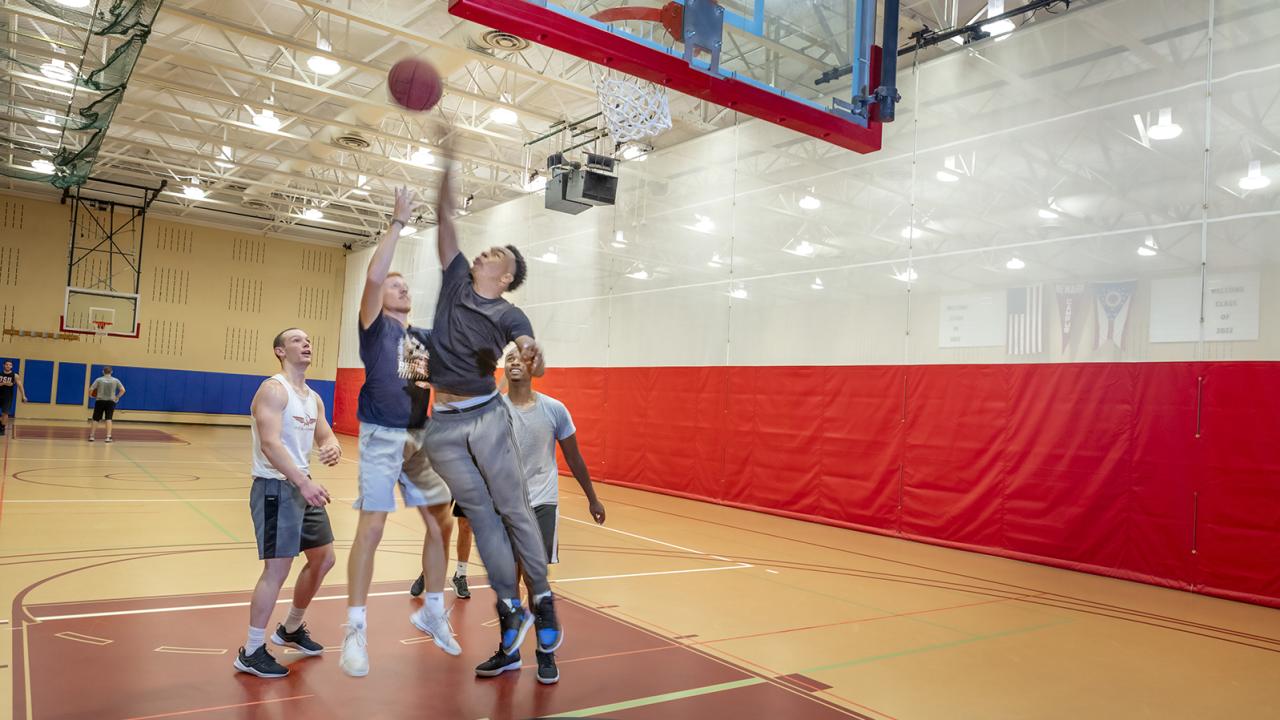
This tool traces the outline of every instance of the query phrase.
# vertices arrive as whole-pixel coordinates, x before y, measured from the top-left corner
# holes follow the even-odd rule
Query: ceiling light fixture
[[[311,221],[316,221],[324,219],[324,213],[319,208],[309,207],[303,210],[300,214],[301,218]],[[403,229],[401,234],[403,237]]]
[[[434,157],[430,150],[425,147],[419,147],[410,157],[410,162],[415,165],[422,167],[429,167],[433,164]]]
[[[918,280],[918,274],[914,268],[909,268],[904,271],[895,273],[893,277],[899,281],[910,283]]]
[[[1047,220],[1051,220],[1056,219],[1059,217],[1058,213],[1046,208],[1042,208],[1037,211],[1038,215],[1041,219]]]
[[[708,266],[714,268],[718,268],[722,266],[723,260],[719,254],[716,252],[708,262]]]
[[[1153,236],[1147,236],[1142,245],[1137,249],[1137,253],[1141,256],[1150,257],[1157,255],[1159,250],[1159,246]]]
[[[207,197],[207,192],[200,186],[200,182],[198,178],[193,178],[191,184],[183,188],[183,195],[187,198],[193,200],[202,200]]]
[[[627,274],[627,277],[639,280],[646,280],[650,278],[650,275],[642,266],[636,270]]]
[[[1157,123],[1148,128],[1148,137],[1154,140],[1161,141],[1174,139],[1178,137],[1182,134],[1182,127],[1172,121],[1172,113],[1171,108],[1162,108],[1159,112],[1159,118]]]
[[[342,67],[337,61],[327,55],[317,54],[312,54],[307,61],[307,66],[314,72],[319,75],[330,76],[335,75],[341,71]],[[322,53],[332,53],[332,48],[331,44],[327,39],[320,37],[317,41],[317,50]]]
[[[494,107],[489,114],[489,119],[495,123],[505,125],[513,125],[517,123],[519,119],[518,113],[506,107]]]
[[[264,109],[258,113],[251,113],[253,117],[253,124],[259,128],[271,132],[275,132],[279,130],[282,125],[281,119],[276,117],[272,109]]]
[[[1012,257],[1006,264],[1006,268],[1010,270],[1020,270],[1026,268],[1026,262],[1017,257]]]
[[[623,230],[617,230],[615,233],[614,240],[612,241],[612,245],[617,248],[625,247],[627,244]]]
[[[41,158],[32,161],[30,165],[32,169],[43,174],[52,174],[56,171],[56,167],[53,163],[46,159]]]
[[[906,239],[918,239],[922,234],[920,228],[909,226],[902,229],[900,236]]]
[[[70,82],[76,75],[76,68],[60,59],[54,58],[40,66],[40,71],[42,75],[49,79],[61,82]]]
[[[1248,174],[1238,181],[1238,186],[1244,190],[1258,190],[1268,187],[1271,183],[1271,179],[1262,173],[1261,161],[1257,160],[1253,160],[1249,164]]]
[[[985,32],[992,36],[997,36],[1006,34],[1013,31],[1016,27],[1012,21],[1008,19],[1004,19],[982,25],[981,29]],[[987,5],[987,16],[992,17],[1000,15],[1005,12],[1005,4],[1004,0],[988,0]]]
[[[800,199],[798,203],[800,208],[807,210],[816,210],[820,208],[822,203],[819,199],[811,195],[806,195]]]
[[[814,290],[823,290],[825,286],[821,278],[816,278],[810,286]]]

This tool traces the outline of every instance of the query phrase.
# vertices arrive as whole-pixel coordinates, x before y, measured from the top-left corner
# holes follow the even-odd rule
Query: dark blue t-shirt
[[[438,390],[456,395],[473,396],[485,395],[496,391],[494,375],[503,350],[508,343],[521,336],[533,336],[532,326],[525,313],[504,299],[486,299],[473,290],[468,261],[460,252],[444,270],[443,281],[435,313],[430,346],[430,383]]]
[[[427,379],[422,372],[422,362],[430,343],[431,331],[411,326],[407,330],[396,320],[382,313],[368,328],[359,328],[359,353],[365,368],[365,378],[358,397],[358,419],[362,422],[397,428],[420,428],[425,424],[428,405],[428,392],[417,387],[414,381]]]

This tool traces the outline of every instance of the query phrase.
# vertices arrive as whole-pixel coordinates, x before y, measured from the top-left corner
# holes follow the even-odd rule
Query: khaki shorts
[[[452,502],[451,492],[443,479],[434,469],[429,461],[424,447],[426,434],[426,428],[408,430],[404,450],[403,472],[409,480],[427,499],[427,505],[432,507]]]

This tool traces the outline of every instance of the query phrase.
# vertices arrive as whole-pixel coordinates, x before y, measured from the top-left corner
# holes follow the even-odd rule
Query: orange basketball
[[[388,75],[388,87],[393,100],[402,107],[410,111],[421,112],[432,109],[441,99],[443,91],[443,82],[437,70],[427,61],[416,58],[406,58],[396,63],[391,69]]]

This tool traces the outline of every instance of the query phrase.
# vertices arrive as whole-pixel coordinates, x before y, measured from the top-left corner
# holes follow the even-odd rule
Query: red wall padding
[[[359,423],[357,417],[357,404],[359,391],[364,381],[364,368],[338,368],[336,378],[336,387],[334,395],[333,428],[338,433],[359,436]]]
[[[578,368],[549,370],[536,388],[565,402],[574,415],[583,454],[597,479],[731,505],[1280,607],[1280,441],[1280,362],[935,366]],[[355,397],[362,372],[339,370],[334,426],[355,433]]]

